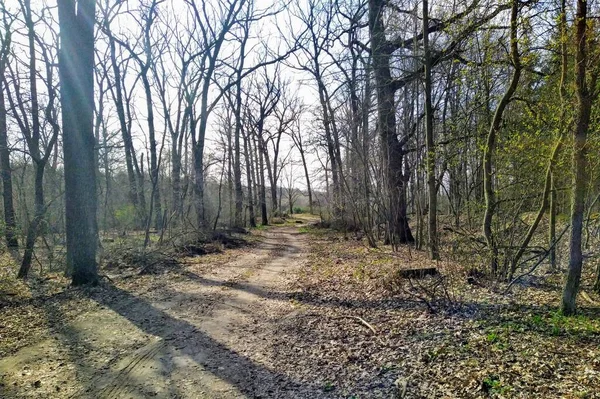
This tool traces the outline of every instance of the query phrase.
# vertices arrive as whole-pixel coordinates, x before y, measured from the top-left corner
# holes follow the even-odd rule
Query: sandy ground
[[[255,247],[230,251],[211,265],[190,259],[180,273],[153,276],[153,280],[129,287],[118,283],[106,285],[92,291],[90,296],[96,303],[95,309],[84,312],[72,321],[54,327],[51,337],[0,360],[0,397],[55,398],[284,398],[313,398],[321,396],[322,391],[308,383],[297,381],[281,373],[270,363],[268,346],[276,330],[273,323],[295,312],[294,306],[282,292],[306,257],[307,245],[302,235],[293,227],[282,227],[263,232],[263,237]],[[46,312],[60,311],[50,305]],[[52,320],[60,320],[60,314],[55,314]]]

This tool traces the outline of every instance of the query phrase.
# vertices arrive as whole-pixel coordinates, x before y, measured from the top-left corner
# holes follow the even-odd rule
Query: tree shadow
[[[523,303],[489,303],[474,301],[457,301],[445,303],[444,301],[434,302],[437,316],[444,318],[450,317],[457,320],[477,320],[491,326],[514,325],[524,327],[526,331],[534,331],[541,336],[567,336],[583,341],[598,339],[600,335],[592,331],[584,319],[589,319],[592,323],[600,320],[600,306],[580,306],[577,318],[563,318],[553,319],[559,312],[559,308],[555,305]],[[246,292],[264,298],[285,301],[292,300],[297,303],[316,307],[359,312],[377,310],[381,311],[430,310],[423,301],[407,296],[393,296],[374,299],[359,298],[333,293],[324,293],[316,291],[273,291],[244,281],[225,283],[197,275],[185,270],[184,276],[204,286],[217,287],[225,287]],[[194,293],[177,293],[184,296],[185,300],[193,301],[202,299],[196,297]],[[573,326],[582,325],[580,332]]]
[[[171,348],[176,348],[180,354],[185,355],[217,377],[250,397],[291,398],[323,397],[323,392],[314,386],[296,380],[282,373],[269,369],[230,349],[186,321],[175,318],[157,309],[146,301],[112,285],[108,285],[102,290],[92,294],[91,298],[100,304],[106,306],[128,320],[138,328],[146,333],[159,337]],[[172,355],[172,350],[166,350],[161,355],[162,361],[171,361],[167,357]]]
[[[415,309],[423,306],[420,302],[405,299],[401,299],[394,297],[377,299],[344,298],[333,295],[323,295],[319,293],[310,291],[273,291],[260,286],[243,281],[224,282],[200,276],[190,271],[183,271],[179,273],[185,277],[204,286],[211,287],[225,287],[246,292],[262,298],[286,301],[293,300],[301,304],[305,304],[315,306],[333,308],[356,309],[379,309],[383,310],[392,308],[403,309]],[[191,301],[195,294],[190,294]],[[181,291],[176,294],[182,295]]]

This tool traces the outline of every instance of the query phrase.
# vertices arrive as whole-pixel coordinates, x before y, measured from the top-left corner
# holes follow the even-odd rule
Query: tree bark
[[[568,28],[566,16],[566,0],[561,0],[561,7],[559,21],[559,38],[561,53],[561,75],[560,79],[559,92],[561,107],[561,115],[559,125],[559,138],[562,138],[566,129],[566,107],[568,60],[568,50],[567,46],[568,34]],[[549,227],[548,236],[550,252],[549,254],[550,270],[552,271],[556,270],[556,247],[555,249],[556,233],[557,199],[556,192],[556,177],[553,169],[550,178],[549,219]]]
[[[258,154],[258,173],[260,181],[260,190],[259,197],[261,213],[261,224],[264,226],[268,225],[268,215],[266,197],[266,192],[264,170],[264,165],[263,152],[261,148],[260,141],[256,147]]]
[[[427,0],[423,0],[422,4],[423,12],[422,22],[423,36],[424,60],[425,77],[424,81],[425,85],[425,124],[426,146],[426,166],[428,193],[428,243],[429,255],[432,260],[439,260],[439,254],[437,228],[437,188],[435,170],[436,157],[435,148],[433,126],[432,88],[431,63],[431,54],[429,44],[429,8]]]
[[[127,121],[123,97],[122,79],[121,72],[117,58],[115,40],[112,35],[106,22],[105,29],[109,37],[109,44],[111,64],[114,76],[114,90],[111,90],[114,99],[124,147],[126,165],[129,187],[129,200],[136,210],[140,215],[140,208],[136,178],[133,161],[133,143]]]
[[[98,233],[96,219],[96,178],[94,160],[93,112],[94,96],[94,36],[95,0],[79,0],[76,5],[74,0],[58,0],[58,6],[61,46],[59,60],[63,134],[66,212],[67,262],[72,271],[72,285],[96,284],[98,280],[96,254]]]
[[[588,167],[586,152],[587,136],[589,128],[596,80],[597,76],[593,75],[588,83],[587,76],[588,52],[588,35],[587,4],[586,0],[578,0],[575,20],[576,28],[575,40],[576,46],[576,89],[578,105],[576,124],[573,134],[574,139],[572,164],[574,180],[573,184],[571,218],[571,230],[569,260],[569,267],[563,292],[561,308],[562,314],[571,315],[576,312],[576,299],[579,289],[583,264],[582,243],[582,236]]]
[[[509,86],[500,101],[495,111],[489,131],[484,149],[483,172],[483,181],[485,201],[485,211],[483,221],[483,232],[490,254],[490,269],[493,274],[498,274],[498,253],[497,244],[494,238],[492,228],[492,222],[495,211],[496,203],[493,185],[493,155],[496,145],[497,135],[500,130],[504,112],[517,88],[521,74],[521,65],[518,47],[518,31],[517,24],[519,5],[518,0],[513,0],[511,7],[510,32],[510,37],[511,59],[514,70]]]
[[[10,26],[7,26],[7,30],[0,51],[0,174],[2,179],[3,191],[3,202],[5,229],[5,237],[8,248],[17,249],[19,245],[16,233],[16,222],[13,198],[12,177],[12,172],[10,164],[10,153],[8,145],[7,112],[3,88],[6,65],[10,48]]]
[[[406,211],[406,185],[407,179],[403,173],[403,161],[404,153],[402,143],[397,139],[396,126],[395,90],[391,74],[390,59],[392,51],[386,39],[383,19],[385,0],[369,0],[369,27],[371,39],[372,66],[376,85],[377,103],[377,127],[379,134],[382,148],[385,182],[387,190],[388,222],[388,241],[393,244],[398,243],[406,243],[414,241],[408,222]]]
[[[247,134],[243,135],[244,143],[244,152],[246,163],[246,172],[248,192],[248,199],[249,221],[250,227],[256,227],[255,212],[254,208],[253,185],[253,176],[252,159],[250,156],[252,150],[250,147],[251,141]],[[243,129],[240,133],[243,133]]]

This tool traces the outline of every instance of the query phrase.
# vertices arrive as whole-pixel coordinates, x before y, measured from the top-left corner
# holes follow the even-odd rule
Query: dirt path
[[[0,361],[0,397],[144,398],[315,398],[323,394],[318,388],[292,379],[276,370],[270,361],[268,347],[273,332],[272,325],[278,319],[294,312],[294,307],[283,292],[306,255],[306,243],[295,228],[277,228],[266,232],[259,244],[250,249],[235,250],[215,265],[191,260],[181,272],[160,276],[140,287],[130,289],[119,284],[101,288],[91,294],[99,310],[85,313],[72,322],[56,327],[52,337]]]

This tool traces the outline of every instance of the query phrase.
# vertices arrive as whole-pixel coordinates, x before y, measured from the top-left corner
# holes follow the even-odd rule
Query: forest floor
[[[148,275],[112,274],[98,287],[75,289],[59,276],[0,285],[0,398],[356,398],[503,398],[600,398],[600,302],[585,285],[580,316],[565,319],[556,312],[560,290],[560,275],[542,275],[528,278],[505,294],[505,286],[479,277],[467,279],[468,269],[452,262],[430,262],[424,253],[402,246],[397,253],[385,247],[370,248],[358,237],[308,226],[303,222],[254,231],[249,245],[203,256],[185,258],[179,266]],[[398,277],[398,269],[436,267],[442,276],[406,280]]]

